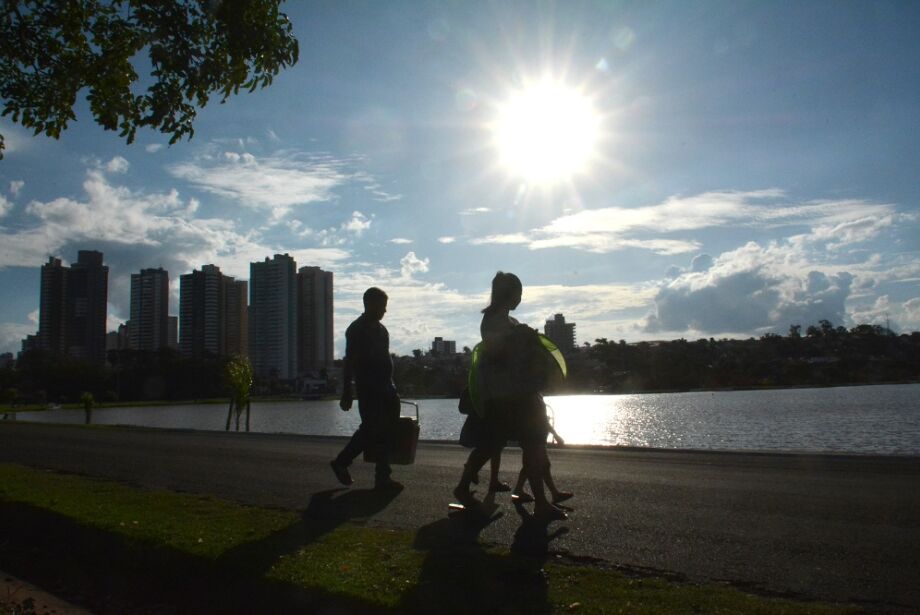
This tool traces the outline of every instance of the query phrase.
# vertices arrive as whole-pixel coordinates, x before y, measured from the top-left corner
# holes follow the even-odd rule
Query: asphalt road
[[[625,568],[673,573],[692,580],[726,581],[755,591],[861,604],[871,610],[920,612],[920,458],[671,451],[644,449],[594,449],[567,447],[550,451],[557,484],[576,493],[568,521],[552,524],[549,550],[600,559]],[[306,509],[314,495],[334,501],[348,493],[337,484],[327,463],[345,443],[341,438],[112,428],[96,429],[0,421],[0,461],[111,478],[149,487],[208,494],[261,506]],[[381,510],[349,510],[346,505],[331,509],[334,513],[384,526],[417,529],[442,519],[467,451],[446,443],[421,443],[414,466],[397,466],[394,474],[407,488]],[[501,516],[482,531],[481,540],[509,545],[522,520],[504,493],[496,501]],[[356,490],[371,488],[373,466],[357,462],[352,468]],[[503,478],[512,483],[521,464],[518,449],[506,450]]]

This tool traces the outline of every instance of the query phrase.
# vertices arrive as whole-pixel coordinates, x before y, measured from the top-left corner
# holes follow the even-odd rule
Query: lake
[[[557,430],[568,444],[609,445],[686,449],[834,452],[920,456],[920,384],[847,387],[651,394],[558,396],[546,398]],[[259,432],[349,436],[358,425],[358,411],[342,412],[335,401],[302,401],[292,402],[252,403],[251,430]],[[101,409],[93,410],[92,423],[206,430],[224,430],[227,408],[220,405],[176,405]],[[421,435],[422,439],[457,441],[464,417],[457,412],[457,399],[419,400],[421,411]],[[16,419],[35,422],[82,423],[85,417],[82,409],[16,413]],[[412,407],[403,405],[404,413],[414,413]]]

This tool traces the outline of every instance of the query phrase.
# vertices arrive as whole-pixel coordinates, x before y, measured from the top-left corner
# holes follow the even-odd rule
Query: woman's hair
[[[492,281],[490,305],[483,309],[481,313],[489,313],[505,307],[511,307],[517,298],[518,299],[522,292],[522,284],[519,278],[515,274],[498,271]]]

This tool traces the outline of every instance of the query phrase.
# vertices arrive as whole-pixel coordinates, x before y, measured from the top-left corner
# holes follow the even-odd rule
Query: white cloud
[[[459,214],[466,216],[479,214],[490,213],[492,209],[485,207],[478,207],[476,208],[470,208],[460,211]]]
[[[196,161],[170,165],[167,169],[173,176],[183,179],[205,191],[236,201],[241,206],[257,209],[269,209],[277,220],[290,211],[293,206],[326,201],[335,200],[334,189],[350,180],[344,162],[328,156],[307,156],[286,152],[280,152],[270,156],[257,157],[247,153],[225,152],[219,157],[205,155]]]
[[[440,237],[436,240],[440,243],[445,244],[451,244],[455,242],[457,238],[450,236],[442,236],[444,237]]]
[[[105,170],[111,173],[119,173],[121,174],[126,173],[130,165],[126,159],[120,156],[115,156],[104,166]]]
[[[164,145],[162,144],[149,144],[145,146],[145,148],[146,152],[151,153],[155,153],[163,149]]]
[[[11,352],[15,355],[21,348],[21,342],[26,336],[37,333],[37,323],[26,324],[15,322],[2,322],[0,325],[0,353],[7,352]]]
[[[3,217],[13,210],[13,203],[8,200],[2,195],[0,195],[0,218]]]
[[[329,267],[350,257],[350,252],[336,247],[289,249],[264,242],[255,231],[239,232],[232,220],[194,217],[195,199],[184,201],[175,190],[163,193],[145,193],[112,184],[98,167],[88,170],[83,186],[85,194],[83,199],[59,198],[47,202],[33,201],[27,205],[21,223],[33,223],[13,233],[0,230],[0,268],[12,266],[37,267],[50,253],[66,258],[87,244],[103,251],[110,268],[110,300],[121,314],[127,314],[129,274],[145,267],[164,266],[172,278],[208,263],[217,264],[227,274],[245,278],[249,277],[249,263],[279,252],[290,252],[301,265],[312,264]]]
[[[394,238],[389,240],[389,243],[392,243],[398,245],[404,245],[413,243],[414,242],[410,239],[404,238]]]
[[[350,220],[342,224],[342,229],[353,234],[359,238],[371,225],[371,220],[359,211],[354,211]]]
[[[852,290],[854,276],[850,271],[829,269],[820,271],[820,265],[808,262],[808,256],[794,242],[772,243],[764,247],[751,242],[714,259],[695,258],[689,270],[662,284],[655,298],[655,310],[646,323],[646,332],[668,332],[681,333],[691,331],[707,335],[750,334],[769,331],[786,332],[791,324],[809,325],[823,319],[842,325],[847,321],[846,302]]]
[[[411,278],[414,274],[427,272],[429,269],[430,258],[421,259],[417,257],[414,251],[410,251],[400,261],[401,272],[404,278]]]
[[[657,205],[631,208],[613,207],[585,210],[558,218],[544,226],[524,233],[498,234],[470,241],[475,244],[522,244],[533,250],[564,247],[596,253],[607,253],[628,248],[638,248],[665,255],[681,254],[698,250],[701,245],[695,238],[676,238],[666,236],[714,228],[765,228],[793,227],[814,228],[811,240],[827,243],[829,248],[838,249],[873,237],[904,215],[897,213],[894,205],[857,200],[789,202],[782,190],[768,189],[756,191],[715,191],[689,197],[672,197]]]
[[[9,191],[13,197],[18,197],[21,191],[25,184],[24,180],[12,180],[9,185]]]
[[[531,240],[525,234],[519,233],[515,233],[511,234],[504,234],[490,235],[485,237],[471,239],[470,243],[474,245],[489,244],[528,244]]]

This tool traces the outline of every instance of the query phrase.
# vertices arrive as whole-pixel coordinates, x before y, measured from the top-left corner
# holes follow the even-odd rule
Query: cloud
[[[164,144],[149,144],[145,146],[145,151],[152,154],[157,152],[164,148]]]
[[[223,152],[221,156],[207,155],[194,161],[170,165],[166,168],[173,176],[185,180],[203,190],[232,200],[245,207],[270,210],[276,219],[285,216],[293,206],[335,200],[334,190],[349,180],[345,162],[329,156],[280,152],[269,156],[257,157],[249,153]]]
[[[359,211],[354,211],[350,220],[342,224],[342,229],[353,234],[359,238],[371,225],[371,220]]]
[[[185,180],[202,190],[234,201],[241,206],[258,210],[269,210],[276,221],[289,213],[294,207],[315,203],[337,200],[336,190],[348,184],[362,185],[375,201],[397,201],[403,197],[384,190],[373,175],[357,168],[363,161],[361,157],[340,158],[320,153],[308,153],[290,150],[280,150],[268,155],[258,156],[248,152],[218,151],[212,147],[209,152],[193,160],[168,166],[167,171],[175,177]],[[242,149],[252,140],[241,141],[236,145]]]
[[[442,236],[444,237],[440,237],[436,240],[440,243],[445,244],[451,244],[455,242],[457,238],[450,236]]]
[[[430,260],[428,258],[422,259],[418,258],[414,251],[409,251],[400,261],[400,269],[403,277],[408,278],[413,276],[413,274],[428,272]]]
[[[130,166],[129,162],[124,158],[120,156],[115,156],[104,166],[105,170],[111,173],[117,173],[122,174],[127,172]]]
[[[9,191],[13,197],[18,197],[21,191],[25,184],[25,182],[21,180],[12,180],[9,185]]]
[[[208,263],[217,264],[226,274],[247,279],[249,275],[249,263],[279,252],[288,252],[302,265],[332,266],[350,258],[350,251],[335,247],[284,248],[264,241],[256,231],[239,231],[232,220],[195,217],[197,200],[183,200],[177,191],[147,193],[112,184],[99,168],[90,168],[83,183],[84,197],[80,199],[62,197],[46,202],[30,201],[21,222],[22,228],[13,233],[0,230],[0,268],[15,266],[38,267],[50,253],[71,258],[77,250],[89,247],[103,251],[110,270],[110,300],[120,314],[127,314],[130,274],[142,268],[162,266],[168,270],[172,278]]]
[[[524,233],[496,234],[470,241],[475,244],[522,244],[533,250],[553,248],[567,248],[596,253],[607,253],[630,248],[638,248],[666,256],[697,251],[702,244],[694,238],[668,236],[715,228],[742,228],[765,229],[785,227],[800,227],[813,230],[811,240],[826,243],[835,250],[874,236],[905,215],[896,213],[895,205],[858,200],[790,202],[783,191],[774,188],[756,191],[712,191],[689,197],[670,197],[660,204],[633,208],[613,207],[585,210],[557,218],[544,226]]]
[[[847,317],[846,302],[852,290],[854,275],[848,271],[826,272],[808,268],[805,256],[794,243],[772,243],[765,248],[751,241],[743,247],[722,254],[714,259],[695,258],[689,270],[662,285],[655,297],[655,311],[646,321],[645,332],[696,332],[702,334],[750,334],[760,332],[785,332],[791,324],[809,324],[825,319],[838,324],[844,323]]]
[[[484,237],[471,239],[469,243],[473,245],[492,244],[527,244],[531,241],[524,233],[514,233],[512,234],[503,234],[491,235]]]
[[[471,208],[460,211],[459,214],[466,216],[479,214],[490,213],[493,209],[486,207],[478,207],[476,208]]]
[[[2,218],[12,211],[13,207],[13,203],[8,200],[2,195],[0,195],[0,218]]]
[[[399,245],[404,245],[413,243],[414,242],[410,239],[404,238],[394,238],[389,240],[389,243],[391,243]]]
[[[11,352],[15,354],[21,349],[21,341],[28,335],[35,334],[37,330],[36,324],[27,324],[11,322],[2,322],[0,325],[0,353],[5,352]]]

